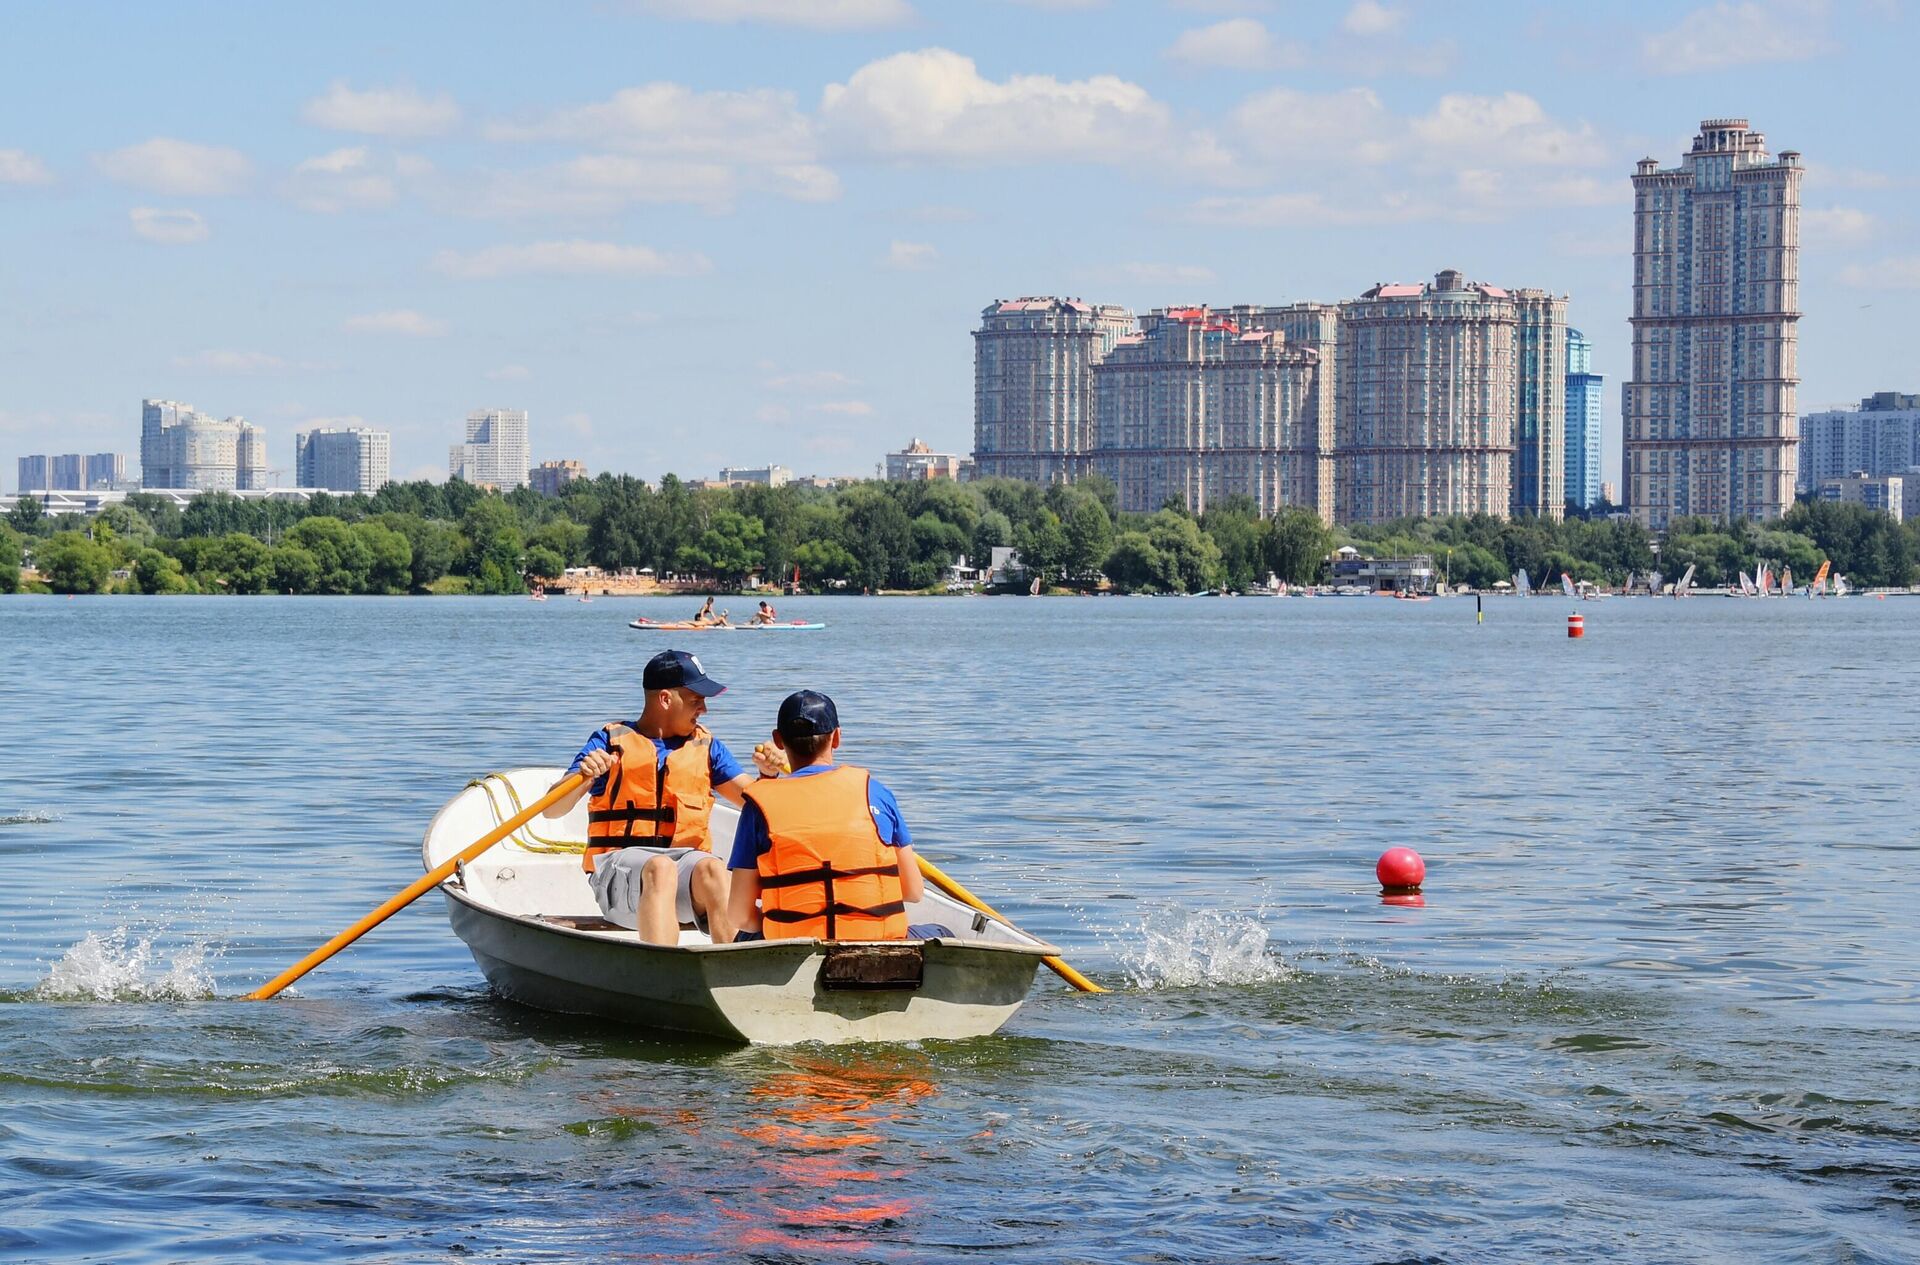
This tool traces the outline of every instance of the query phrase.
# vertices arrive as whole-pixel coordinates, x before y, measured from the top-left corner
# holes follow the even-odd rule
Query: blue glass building
[[[1601,420],[1601,393],[1603,376],[1591,372],[1591,344],[1579,330],[1568,327],[1566,357],[1566,437],[1564,454],[1565,494],[1568,502],[1586,511],[1600,500]]]

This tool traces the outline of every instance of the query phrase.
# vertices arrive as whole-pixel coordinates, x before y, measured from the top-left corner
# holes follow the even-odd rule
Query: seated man
[[[911,848],[911,839],[893,795],[864,769],[832,762],[842,737],[835,704],[824,694],[804,689],[783,700],[772,742],[785,753],[793,772],[786,776],[767,775],[744,790],[745,802],[735,836],[731,861],[731,920],[742,939],[812,938],[846,940],[893,940],[953,934],[945,927],[907,925],[905,907],[922,899],[925,887]]]
[[[730,751],[698,723],[709,699],[726,688],[707,676],[696,656],[670,649],[650,659],[642,675],[646,698],[642,714],[631,723],[611,722],[593,735],[567,770],[588,772],[592,781],[544,810],[547,818],[563,817],[584,794],[591,794],[583,868],[588,871],[596,898],[607,920],[636,929],[642,941],[676,945],[682,924],[701,927],[718,943],[728,943],[736,931],[729,915],[727,872],[712,851],[709,818],[714,794],[741,804],[743,788],[753,784]]]
[[[758,624],[771,624],[775,622],[777,617],[774,608],[766,600],[761,600],[751,622]]]

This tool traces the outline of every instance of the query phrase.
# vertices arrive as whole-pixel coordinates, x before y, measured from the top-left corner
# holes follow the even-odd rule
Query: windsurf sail
[[[1523,567],[1513,575],[1513,583],[1516,593],[1521,596],[1527,596],[1531,594],[1532,590],[1527,571]]]
[[[1810,594],[1824,595],[1825,591],[1827,578],[1830,570],[1830,561],[1823,559],[1810,586]]]
[[[1686,596],[1691,584],[1695,570],[1695,566],[1690,564],[1675,585],[1673,594],[1677,597]]]
[[[1739,576],[1741,591],[1744,596],[1757,596],[1758,590],[1756,583],[1744,570]]]
[[[1576,597],[1577,595],[1574,585],[1568,573],[1563,572],[1560,577],[1564,595],[1568,597]]]

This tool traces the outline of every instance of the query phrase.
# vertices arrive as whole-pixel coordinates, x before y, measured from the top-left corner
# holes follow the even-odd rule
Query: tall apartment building
[[[1040,482],[1058,482],[1075,477],[1083,469],[1094,441],[1094,368],[1133,327],[1132,313],[1122,307],[1049,297],[1029,297],[995,303],[984,309],[980,328],[974,332],[976,369],[974,462],[977,477],[1008,477]]]
[[[1200,513],[1211,503],[1235,494],[1249,496],[1264,516],[1288,505],[1317,506],[1318,411],[1313,392],[1318,353],[1292,346],[1278,330],[1243,328],[1226,313],[1203,307],[1161,309],[1139,319],[1140,332],[1120,340],[1094,371],[1097,426],[1092,467],[1116,483],[1121,510],[1148,513],[1173,497]]]
[[[1564,473],[1565,499],[1582,510],[1591,509],[1600,499],[1602,376],[1591,371],[1591,343],[1580,330],[1569,328],[1566,334],[1566,427]]]
[[[262,490],[269,486],[265,431],[236,416],[218,420],[178,401],[143,400],[141,456],[143,487],[207,490]]]
[[[1842,478],[1856,472],[1882,476],[1905,473],[1920,462],[1920,395],[1879,392],[1862,400],[1859,409],[1822,411],[1801,418],[1797,487],[1803,492],[1814,492],[1824,480]]]
[[[1311,498],[1298,503],[1314,508],[1325,523],[1335,522],[1335,452],[1338,426],[1337,353],[1339,334],[1339,311],[1336,305],[1308,302],[1279,306],[1237,306],[1230,309],[1231,316],[1244,329],[1265,329],[1281,334],[1292,349],[1314,353],[1316,361],[1304,406],[1306,431],[1303,438],[1313,449],[1307,460],[1312,473]]]
[[[544,461],[529,471],[529,482],[533,491],[547,497],[557,497],[565,486],[572,481],[585,479],[589,476],[585,465],[575,459]]]
[[[1515,446],[1511,508],[1513,514],[1528,514],[1560,521],[1565,510],[1566,363],[1567,299],[1536,289],[1518,289],[1511,292],[1516,310],[1515,343]]]
[[[531,465],[527,412],[523,410],[480,410],[468,414],[465,428],[466,442],[450,447],[449,464],[450,476],[477,485],[505,490],[527,484]]]
[[[56,490],[52,478],[52,459],[45,455],[20,456],[17,460],[17,491],[23,493],[34,491]]]
[[[83,489],[107,488],[114,489],[124,486],[126,482],[126,455],[118,453],[89,454],[85,459]]]
[[[316,428],[295,436],[296,486],[346,493],[374,494],[390,480],[390,433],[368,428]]]
[[[1336,513],[1341,522],[1374,523],[1415,515],[1484,513],[1504,517],[1513,508],[1516,433],[1522,390],[1515,349],[1521,306],[1507,290],[1467,280],[1459,271],[1445,270],[1430,284],[1382,284],[1339,306]],[[1536,452],[1542,441],[1539,432],[1564,425],[1547,414],[1549,395],[1536,393]],[[1551,310],[1531,317],[1541,329],[1551,324]],[[1537,357],[1531,374],[1560,359]]]
[[[19,490],[78,491],[100,488],[111,489],[120,487],[125,481],[125,456],[121,454],[88,454],[35,455],[18,458]]]
[[[1800,154],[1786,150],[1770,161],[1763,136],[1742,119],[1707,119],[1678,168],[1662,169],[1655,158],[1642,159],[1635,169],[1635,253],[1632,378],[1623,385],[1623,481],[1628,506],[1637,522],[1657,530],[1680,515],[1758,519],[1776,518],[1791,505],[1796,479],[1797,300]]]

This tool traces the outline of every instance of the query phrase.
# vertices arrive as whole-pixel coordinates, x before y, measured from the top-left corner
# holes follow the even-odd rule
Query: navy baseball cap
[[[835,705],[829,697],[816,691],[802,690],[789,695],[780,706],[776,727],[781,737],[791,739],[830,734],[840,726]]]
[[[707,676],[699,659],[691,653],[677,650],[665,650],[654,656],[646,665],[643,676],[643,688],[649,691],[668,688],[684,688],[704,697],[712,697],[721,694],[727,688]]]

